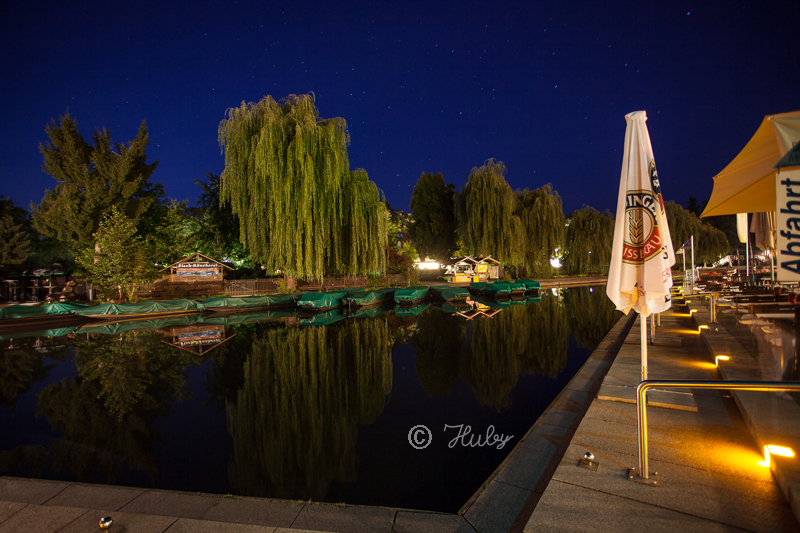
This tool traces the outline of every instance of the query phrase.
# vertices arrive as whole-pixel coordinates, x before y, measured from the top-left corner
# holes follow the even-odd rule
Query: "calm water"
[[[139,330],[111,327],[0,340],[0,474],[213,493],[390,506],[456,512],[496,468],[584,362],[619,317],[601,287],[546,292],[540,302],[508,306],[494,315],[467,319],[450,308],[428,307],[417,316],[399,316],[392,311],[375,317],[340,319],[329,325],[266,314],[248,317],[262,322],[238,324],[190,324],[191,320],[153,322]],[[470,425],[473,434],[485,435],[491,429],[508,441],[504,446],[467,447],[455,439],[460,431]],[[423,449],[414,449],[408,439],[412,426],[429,427],[433,440]],[[335,314],[309,321],[323,323],[340,317]]]

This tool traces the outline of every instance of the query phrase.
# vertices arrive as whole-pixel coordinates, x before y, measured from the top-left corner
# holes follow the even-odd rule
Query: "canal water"
[[[308,319],[269,314],[250,317],[243,315],[197,324],[190,319],[148,322],[136,331],[121,325],[0,339],[0,475],[5,475],[198,492],[374,505],[456,512],[492,473],[581,366],[620,316],[600,287],[545,291],[540,299],[471,314],[450,306],[425,306],[409,314],[391,311],[373,316],[347,317],[337,312]]]

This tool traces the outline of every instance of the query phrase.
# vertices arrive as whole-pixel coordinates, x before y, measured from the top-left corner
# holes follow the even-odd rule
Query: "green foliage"
[[[539,277],[552,277],[552,268],[550,261],[557,249],[563,248],[565,233],[565,219],[560,196],[553,189],[551,184],[547,184],[533,191],[528,190],[516,191],[517,204],[514,212],[521,222],[522,229],[519,233],[522,237],[522,242],[517,245],[524,260],[510,263],[515,266],[524,266],[529,275]]]
[[[725,233],[710,225],[703,222],[693,213],[684,209],[679,204],[669,201],[664,204],[674,250],[677,251],[693,234],[695,249],[695,261],[701,263],[712,263],[729,252],[729,243]]]
[[[144,255],[145,241],[136,234],[136,229],[133,222],[125,217],[116,207],[112,207],[110,213],[104,217],[95,236],[95,247],[83,248],[77,260],[88,281],[99,286],[105,297],[124,300],[126,287],[131,284],[143,283],[154,280],[156,273],[154,266]]]
[[[440,262],[446,262],[452,257],[457,247],[457,236],[455,220],[454,205],[455,186],[451,184],[446,184],[442,174],[422,173],[414,189],[411,199],[411,208],[413,219],[408,228],[410,237],[415,241],[416,248],[422,257],[429,257]]]
[[[240,239],[254,260],[263,264],[268,271],[282,270],[289,275],[303,279],[320,278],[327,272],[350,274],[364,274],[385,269],[386,219],[380,193],[363,170],[350,171],[347,150],[349,139],[344,118],[320,119],[312,94],[299,96],[290,95],[279,103],[269,96],[256,103],[242,103],[241,107],[229,109],[219,128],[219,141],[225,155],[225,169],[221,177],[221,202],[230,202],[232,212],[240,220]]]
[[[567,274],[582,275],[591,273],[596,274],[607,275],[610,264],[615,225],[614,219],[608,214],[599,213],[591,207],[585,206],[580,210],[574,211],[570,217],[566,234],[565,251],[563,262],[563,269]]]
[[[455,197],[456,215],[460,234],[466,250],[472,255],[485,254],[513,264],[518,262],[519,249],[515,246],[521,242],[519,233],[521,229],[519,220],[514,221],[515,196],[505,179],[506,166],[501,162],[490,159],[481,167],[472,169],[466,183]]]
[[[196,233],[198,251],[216,259],[227,259],[239,267],[253,268],[255,265],[239,239],[240,231],[238,218],[233,214],[230,203],[222,204],[220,198],[220,176],[210,172],[206,174],[206,181],[199,179],[194,180],[201,192],[198,202],[199,214],[199,226]]]
[[[29,237],[23,232],[21,224],[15,224],[11,216],[7,214],[0,216],[0,268],[8,265],[24,263],[31,254]]]
[[[162,185],[154,185],[149,181],[158,163],[146,164],[146,148],[149,143],[148,131],[143,121],[135,139],[128,144],[112,143],[110,131],[96,130],[93,135],[93,145],[86,142],[77,129],[77,125],[70,114],[60,117],[60,123],[53,122],[45,128],[50,140],[45,144],[40,144],[40,150],[44,157],[43,170],[59,182],[53,191],[47,190],[41,204],[33,206],[33,222],[36,229],[44,235],[56,238],[73,251],[93,245],[93,235],[98,229],[103,218],[113,206],[126,215],[136,227],[155,204],[163,202],[164,191]]]
[[[200,223],[197,219],[188,215],[187,210],[187,201],[178,202],[172,199],[170,205],[160,207],[161,212],[157,218],[157,223],[151,230],[144,234],[146,252],[145,256],[161,267],[165,267],[197,251],[200,245],[198,234]],[[144,233],[140,227],[139,234]]]
[[[550,260],[556,250],[563,246],[565,229],[561,198],[549,183],[534,191],[526,190],[512,192],[504,177],[506,168],[502,163],[490,158],[482,168],[473,168],[465,185],[455,197],[456,211],[460,235],[463,240],[462,250],[471,255],[490,255],[508,265],[526,269],[527,276],[548,277],[552,274]]]

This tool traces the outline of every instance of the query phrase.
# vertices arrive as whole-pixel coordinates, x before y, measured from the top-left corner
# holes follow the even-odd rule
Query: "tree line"
[[[505,178],[507,170],[503,162],[490,159],[472,170],[459,190],[440,174],[422,172],[412,194],[410,215],[393,209],[364,169],[350,169],[347,149],[350,139],[344,118],[320,118],[313,93],[275,100],[271,97],[229,109],[218,127],[218,139],[225,158],[224,172],[194,179],[200,192],[196,205],[168,199],[163,186],[152,179],[159,162],[148,163],[146,149],[150,141],[146,124],[142,122],[136,137],[128,143],[115,143],[106,129],[97,129],[89,142],[79,133],[75,119],[68,113],[46,126],[48,141],[40,144],[44,169],[57,183],[29,212],[0,196],[0,263],[6,270],[11,265],[57,266],[82,273],[98,284],[114,288],[155,278],[157,270],[195,252],[218,258],[252,274],[283,274],[290,290],[296,279],[317,279],[330,274],[375,275],[408,271],[417,255],[443,262],[460,255],[490,255],[501,261],[514,276],[549,277],[555,273],[550,261],[561,259],[559,273],[571,274],[608,273],[614,228],[613,216],[586,206],[565,216],[560,195],[548,184],[534,190],[512,190]],[[689,235],[695,235],[699,261],[710,261],[727,252],[726,235],[672,202],[666,206],[676,250]]]

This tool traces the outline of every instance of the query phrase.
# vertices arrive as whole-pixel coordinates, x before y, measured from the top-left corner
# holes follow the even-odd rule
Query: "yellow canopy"
[[[776,203],[775,188],[775,172],[774,166],[780,159],[800,138],[800,110],[765,117],[757,131],[742,150],[720,173],[715,176],[712,194],[701,217],[741,213],[750,213],[774,211]]]

